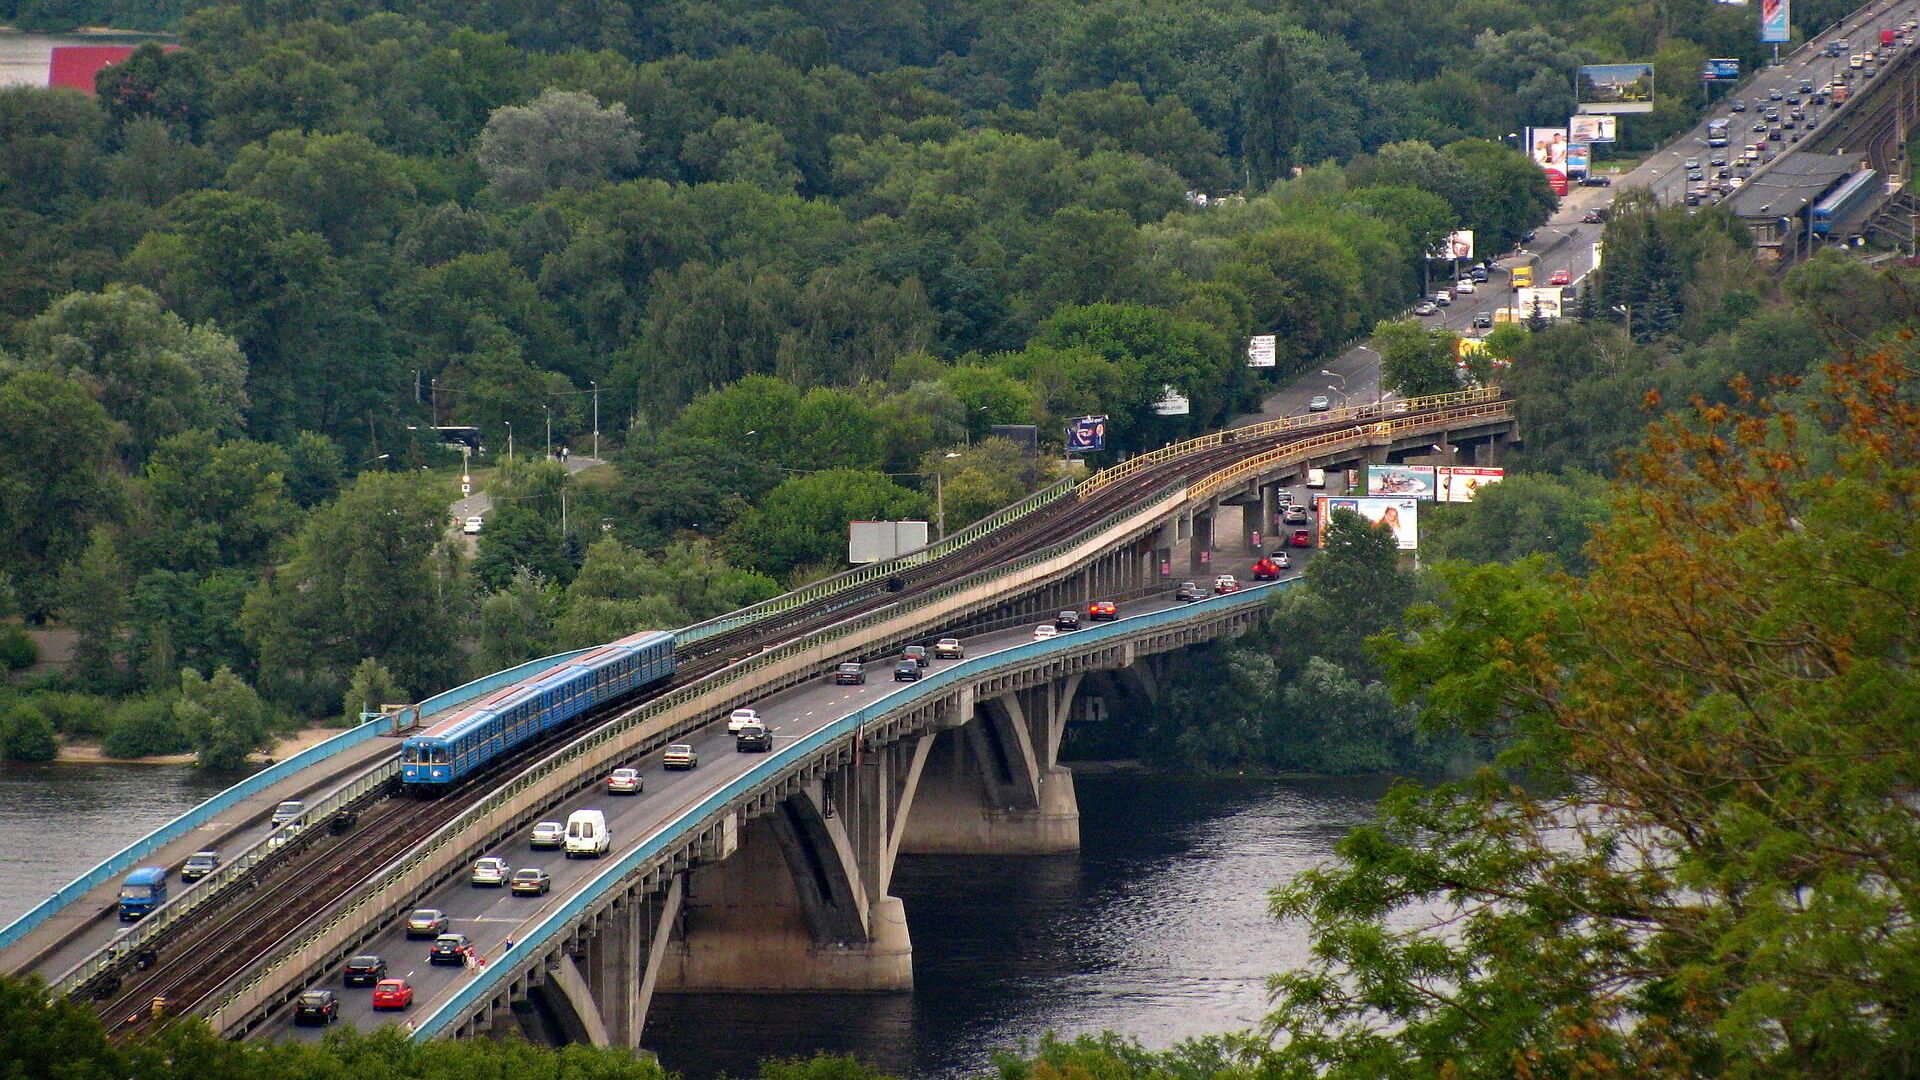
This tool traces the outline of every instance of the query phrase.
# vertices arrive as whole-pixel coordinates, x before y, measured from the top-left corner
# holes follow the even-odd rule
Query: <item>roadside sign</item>
[[[1104,415],[1079,417],[1072,422],[1067,431],[1066,448],[1069,453],[1085,453],[1103,450],[1108,417]]]
[[[1252,368],[1272,368],[1276,366],[1276,335],[1256,335],[1251,338],[1248,348],[1248,366]]]

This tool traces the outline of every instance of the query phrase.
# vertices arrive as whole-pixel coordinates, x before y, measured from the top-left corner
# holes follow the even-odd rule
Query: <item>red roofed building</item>
[[[51,51],[48,86],[74,89],[90,95],[95,93],[96,77],[101,70],[126,59],[136,50],[134,46],[103,45],[99,46],[57,46]],[[178,45],[164,45],[164,51],[174,51]]]

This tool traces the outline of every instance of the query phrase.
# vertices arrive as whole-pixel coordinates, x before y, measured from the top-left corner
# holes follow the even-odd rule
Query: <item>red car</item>
[[[371,1001],[372,1008],[376,1010],[389,1009],[405,1009],[413,1004],[414,990],[406,980],[397,978],[381,980],[374,988]]]
[[[1280,574],[1280,569],[1277,563],[1271,558],[1262,558],[1254,563],[1251,572],[1252,578],[1256,581],[1272,581],[1277,580]]]
[[[1569,270],[1558,270],[1553,272],[1548,281],[1549,286],[1566,286],[1571,284],[1572,278],[1571,274]]]
[[[1111,600],[1099,600],[1088,603],[1087,616],[1092,620],[1112,620],[1117,618],[1117,603]]]
[[[1289,545],[1295,548],[1308,548],[1312,546],[1312,539],[1310,531],[1306,529],[1296,529],[1289,535]]]

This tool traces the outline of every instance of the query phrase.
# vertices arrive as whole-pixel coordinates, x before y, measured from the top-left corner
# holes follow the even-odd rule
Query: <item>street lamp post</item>
[[[599,457],[599,418],[597,381],[589,380],[592,388],[593,399],[593,456],[597,461]]]
[[[507,457],[510,462],[514,458],[514,439],[511,421],[503,421],[507,429],[508,441],[508,452]]]
[[[943,481],[946,461],[963,457],[959,452],[948,452],[936,467],[934,474],[936,493],[936,540],[944,539],[945,533]]]
[[[551,409],[551,405],[542,405],[545,412],[546,438],[546,456],[549,461],[553,458],[552,440]]]

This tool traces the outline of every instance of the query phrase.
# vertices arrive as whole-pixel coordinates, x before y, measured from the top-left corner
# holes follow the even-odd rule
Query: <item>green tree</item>
[[[175,717],[170,698],[158,695],[124,699],[114,708],[106,723],[101,749],[108,757],[126,759],[181,753],[193,747]]]
[[[523,567],[516,571],[506,586],[490,594],[480,605],[478,668],[485,672],[497,671],[553,652],[554,625],[561,609],[562,591],[534,570]]]
[[[362,712],[378,712],[383,705],[406,703],[409,699],[392,674],[376,658],[368,657],[361,660],[349,678],[343,701],[342,720],[348,727],[362,723]]]
[[[1259,40],[1246,79],[1248,88],[1244,96],[1242,151],[1246,170],[1254,186],[1263,187],[1290,176],[1299,136],[1294,74],[1288,52],[1276,34],[1268,34]]]
[[[16,762],[42,762],[54,760],[59,748],[56,730],[52,722],[30,702],[16,701],[0,712],[0,757]]]
[[[790,478],[769,492],[760,504],[742,516],[729,532],[729,545],[739,560],[775,573],[784,573],[796,567],[844,563],[848,523],[855,520],[927,520],[931,507],[929,499],[878,474],[856,470],[836,469]]]
[[[130,588],[128,568],[112,533],[103,527],[95,530],[85,551],[62,571],[58,588],[61,620],[76,632],[73,666],[74,677],[85,687],[103,691],[117,689],[122,683],[123,640],[121,636],[129,613],[128,596]]]
[[[198,767],[221,771],[231,771],[244,765],[250,753],[270,747],[271,712],[253,688],[228,668],[222,667],[209,679],[190,669],[181,672],[180,693],[171,706],[177,724],[195,749]]]
[[[1457,336],[1445,330],[1428,329],[1412,319],[1396,319],[1379,322],[1374,329],[1374,347],[1381,356],[1381,386],[1383,390],[1408,397],[1443,393],[1459,389],[1460,381],[1456,366]]]
[[[605,642],[646,629],[685,626],[778,594],[778,585],[764,574],[730,566],[705,542],[673,543],[656,559],[609,538],[593,545],[579,574],[567,589],[566,610],[557,627],[559,647],[581,647]]]
[[[502,106],[492,113],[480,138],[476,156],[494,194],[509,202],[528,202],[559,188],[584,187],[628,174],[636,164],[642,140],[621,102],[603,108],[588,94],[549,88],[527,106]]]
[[[1535,555],[1545,556],[1553,566],[1574,573],[1584,573],[1588,566],[1583,550],[1596,529],[1607,523],[1610,509],[1606,483],[1592,474],[1570,470],[1556,474],[1509,472],[1500,484],[1480,487],[1471,504],[1438,506],[1421,520],[1422,557],[1460,559],[1475,562],[1513,562]]]
[[[373,241],[390,239],[416,193],[399,157],[378,148],[367,136],[353,132],[329,135],[277,130],[263,143],[243,147],[225,174],[228,189],[280,205],[289,227],[323,234],[339,250],[347,250]]]
[[[492,514],[480,539],[473,567],[475,578],[488,589],[503,590],[521,571],[529,571],[549,579],[570,578],[572,568],[566,560],[563,539],[558,527],[537,511],[525,505],[511,503],[502,506]]]
[[[0,426],[0,535],[22,608],[31,617],[43,616],[58,603],[55,585],[60,566],[78,554],[94,524],[107,520],[118,506],[118,491],[111,474],[116,428],[102,407],[74,382],[46,372],[17,373],[0,384],[0,414],[7,418]]]

